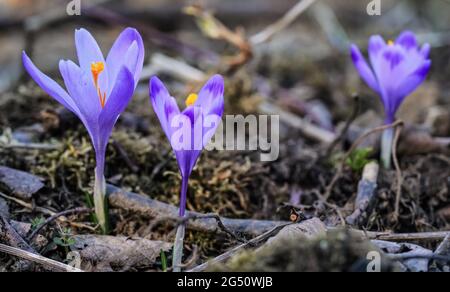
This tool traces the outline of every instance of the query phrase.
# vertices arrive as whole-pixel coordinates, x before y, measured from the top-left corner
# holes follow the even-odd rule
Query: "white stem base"
[[[94,195],[94,199],[95,211],[98,222],[101,228],[103,233],[106,234],[109,232],[109,224],[106,203],[106,184],[104,176],[100,176],[96,174],[95,180]]]
[[[394,134],[394,130],[395,129],[391,128],[384,131],[382,136],[381,149],[381,160],[383,164],[383,166],[387,169],[391,169],[392,159],[392,151]]]
[[[183,254],[184,240],[186,227],[184,223],[179,225],[177,231],[174,243],[173,258],[173,271],[176,272],[181,272],[181,267]]]

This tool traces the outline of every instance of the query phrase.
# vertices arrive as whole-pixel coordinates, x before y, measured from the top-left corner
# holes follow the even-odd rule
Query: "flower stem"
[[[183,254],[183,250],[185,233],[186,228],[185,223],[181,223],[178,227],[174,243],[173,258],[173,264],[172,264],[174,272],[181,272],[181,266]],[[180,207],[179,214],[180,218],[185,218],[186,203],[188,187],[188,178],[183,177],[182,180],[181,192],[180,201]]]
[[[186,227],[184,223],[183,223],[178,226],[176,235],[174,243],[173,258],[173,271],[176,272],[181,272],[181,268],[183,253],[184,240]]]
[[[381,149],[381,160],[385,169],[391,169],[392,155],[392,148],[393,144],[394,130],[393,128],[389,128],[384,131],[382,136]]]
[[[109,221],[108,210],[106,200],[106,185],[105,178],[103,173],[102,168],[97,167],[95,174],[94,198],[95,211],[98,222],[101,228],[103,234],[109,234]]]

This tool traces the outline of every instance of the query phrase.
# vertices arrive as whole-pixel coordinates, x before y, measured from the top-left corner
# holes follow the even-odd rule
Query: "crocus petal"
[[[83,71],[90,72],[91,64],[94,62],[105,62],[104,57],[96,41],[92,35],[88,31],[84,29],[80,29],[75,31],[75,42],[78,56],[79,64]]]
[[[61,60],[59,65],[61,74],[64,80],[67,89],[74,103],[76,104],[82,115],[91,120],[96,120],[101,110],[101,104],[96,90],[88,75],[84,72],[72,61],[65,61]]]
[[[215,75],[209,80],[199,93],[197,101],[195,102],[195,106],[200,106],[205,114],[209,113],[211,109],[211,106],[215,103],[216,99],[223,99],[224,91],[224,81],[223,77],[219,75]]]
[[[423,45],[421,49],[420,53],[424,59],[428,59],[430,54],[431,48],[430,44],[427,43]]]
[[[101,62],[105,63],[105,60],[101,50],[93,36],[85,29],[80,29],[75,31],[75,41],[77,53],[79,61],[80,67],[85,74],[91,74],[91,67],[92,63]],[[109,69],[107,64],[105,64],[106,68],[99,76],[98,84],[101,90],[104,92],[108,91],[109,85],[109,80],[108,73]],[[94,83],[93,77],[91,79]]]
[[[432,61],[428,60],[423,63],[423,65],[418,68],[415,72],[405,78],[400,84],[396,90],[396,93],[399,98],[403,98],[409,95],[417,89],[426,78],[430,70],[431,66],[431,62]],[[395,108],[399,107],[400,103],[396,103]]]
[[[203,147],[205,147],[210,142],[212,138],[215,134],[217,130],[217,129],[222,121],[222,117],[224,112],[224,99],[222,98],[220,99],[216,99],[216,100],[212,106],[211,109],[209,113],[204,115],[203,120],[204,118],[204,125],[208,125],[208,127],[204,127],[203,130]]]
[[[190,133],[185,134],[191,134],[191,149],[189,150],[178,151],[177,156],[179,167],[183,177],[188,177],[191,173],[194,168],[197,161],[200,156],[203,145],[203,117],[202,108],[198,106],[191,106],[186,109],[182,114],[190,119],[191,125]]]
[[[372,70],[367,63],[361,52],[357,46],[352,44],[351,49],[351,55],[353,62],[361,77],[367,84],[368,86],[374,90],[374,91],[379,92],[379,88],[376,77],[375,76]]]
[[[163,117],[164,121],[163,121],[167,126],[167,128],[163,130],[170,141],[173,132],[172,121],[175,116],[180,115],[180,111],[178,105],[174,97],[169,97],[166,101],[165,99],[164,108],[164,113]]]
[[[69,110],[78,115],[80,114],[78,108],[68,94],[59,84],[43,73],[36,67],[24,51],[22,55],[23,64],[26,70],[30,75],[35,82],[48,94]]]
[[[143,41],[141,36],[137,30],[132,28],[126,28],[121,34],[115,42],[109,53],[106,61],[109,72],[110,78],[113,83],[119,71],[123,64],[126,64],[129,69],[134,76],[135,82],[137,85],[143,67],[145,51]],[[137,46],[137,53],[129,54],[130,47],[135,43]],[[125,59],[124,57],[128,55]]]
[[[398,86],[399,81],[402,77],[399,73],[402,69],[401,64],[405,61],[404,50],[397,46],[386,46],[381,53],[374,70],[378,80],[379,84],[380,92],[385,108],[390,109],[396,94],[395,91]]]
[[[376,36],[372,36],[369,41],[368,54],[369,52],[369,58],[373,69],[376,70],[377,61],[380,55],[383,50],[387,45],[383,38],[381,36],[377,35]]]
[[[177,104],[175,98],[171,97],[167,89],[158,77],[153,77],[150,81],[149,91],[150,97],[151,102],[154,110],[160,122],[162,128],[169,140],[170,140],[172,135],[172,131],[170,125],[170,121],[167,113],[173,112],[179,114],[180,112]]]
[[[133,95],[134,91],[134,76],[126,67],[122,67],[117,76],[115,84],[110,97],[107,102],[98,119],[99,129],[99,146],[101,149],[106,148],[106,146],[110,137],[112,130],[116,123],[120,115],[125,109],[129,103]]]
[[[130,71],[131,72],[135,72],[138,70],[139,64],[138,65],[139,59],[139,53],[140,53],[138,45],[136,41],[132,43],[125,55],[125,59],[124,57],[125,62],[124,63]],[[139,81],[139,74],[135,80],[136,86]],[[140,67],[142,70],[142,65]]]
[[[413,33],[409,31],[405,31],[397,38],[396,43],[397,44],[401,46],[407,50],[414,49],[418,47],[417,39],[414,33]]]
[[[79,67],[71,61],[60,61],[60,71],[63,77],[64,81],[73,101],[76,105],[79,111],[78,116],[85,126],[89,133],[92,141],[95,146],[96,142],[96,138],[98,131],[98,118],[101,106],[98,97],[89,77],[85,75]]]
[[[395,47],[391,48],[393,49],[387,49],[383,52],[382,56],[384,61],[388,63],[390,70],[394,70],[405,60],[405,56],[401,50],[399,50]]]

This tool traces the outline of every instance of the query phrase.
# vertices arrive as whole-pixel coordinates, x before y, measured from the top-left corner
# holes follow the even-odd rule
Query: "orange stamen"
[[[193,93],[194,94],[190,94],[186,100],[186,102],[185,102],[187,107],[194,105],[198,98],[198,95]]]
[[[101,91],[101,90],[98,84],[99,75],[103,72],[105,68],[105,64],[102,62],[93,62],[91,65],[91,70],[94,81],[94,84],[98,92],[98,94],[102,108],[104,108],[104,107],[106,103],[106,92],[102,94]]]

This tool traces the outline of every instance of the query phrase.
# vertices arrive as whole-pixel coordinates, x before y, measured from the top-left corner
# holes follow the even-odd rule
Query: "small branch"
[[[399,254],[397,255],[388,255],[388,257],[390,260],[397,261],[402,261],[414,259],[419,259],[436,260],[438,261],[450,263],[450,256],[445,256],[433,254],[427,255],[418,255],[420,254],[414,255],[410,255],[406,254],[406,255]]]
[[[49,216],[53,216],[57,213],[53,211],[42,207],[37,206],[33,206],[32,204],[13,197],[8,196],[0,192],[0,197],[2,197],[19,205],[31,211],[35,211]],[[87,229],[91,231],[96,232],[96,228],[80,223],[74,222],[69,222],[70,225],[77,228],[83,229]],[[67,222],[67,220],[62,220],[64,219],[59,217],[58,219],[62,222]]]
[[[179,218],[178,211],[178,207],[152,199],[147,196],[124,191],[112,185],[107,185],[107,196],[110,206],[123,209],[150,218],[165,218],[174,222],[178,222]],[[243,219],[233,219],[220,217],[222,224],[231,232],[236,235],[243,236],[258,236],[275,227],[287,223],[282,221],[274,221]],[[223,230],[215,218],[204,218],[203,214],[196,212],[187,212],[185,216],[192,217],[196,217],[196,220],[189,220],[186,226],[192,230],[215,233]]]
[[[4,253],[39,264],[51,271],[60,272],[84,272],[81,270],[73,267],[56,261],[42,256],[38,254],[27,251],[17,248],[6,245],[0,243],[0,252]]]
[[[379,172],[379,165],[377,162],[373,162],[366,165],[363,171],[362,179],[359,183],[358,188],[358,192],[357,197],[355,203],[355,209],[354,213],[350,216],[346,218],[346,222],[351,225],[361,225],[364,223],[361,221],[365,220],[371,211],[377,187],[377,183]]]
[[[359,233],[363,236],[369,239],[373,240],[377,240],[397,242],[426,242],[441,241],[445,239],[446,237],[450,235],[450,231],[435,232],[421,233],[413,233],[397,234],[393,234],[378,232],[372,232],[356,231],[355,232]]]
[[[397,181],[397,185],[396,198],[394,216],[394,220],[397,221],[400,215],[400,205],[402,190],[403,181],[403,177],[399,161],[397,151],[398,153],[398,146],[399,140],[403,127],[403,125],[399,125],[396,131],[393,143],[393,150],[392,154],[395,167],[396,171]]]
[[[403,125],[403,121],[399,120],[394,123],[390,125],[387,125],[375,128],[364,134],[357,139],[346,154],[342,160],[342,161],[336,173],[331,182],[328,186],[324,195],[323,198],[324,201],[327,201],[331,195],[333,189],[336,184],[342,175],[343,172],[345,167],[345,164],[348,159],[360,144],[368,137],[376,133],[382,132],[383,131],[387,129],[395,128],[400,125]]]
[[[27,238],[28,242],[31,242],[34,238],[44,227],[57,219],[61,217],[70,215],[88,213],[92,212],[92,209],[88,208],[74,208],[76,209],[67,210],[53,215],[47,219],[32,232]]]
[[[143,71],[141,75],[141,80],[147,80],[153,76],[159,73],[165,73],[172,76],[179,78],[184,81],[189,82],[203,82],[207,79],[207,75],[202,71],[192,66],[181,60],[176,59],[160,53],[156,53],[151,57],[151,61],[149,65],[144,67]]]
[[[13,143],[5,145],[4,144],[0,144],[1,149],[2,148],[9,149],[17,149],[32,150],[51,151],[60,149],[61,145],[44,144],[40,143],[25,143],[13,142]]]
[[[279,20],[262,31],[255,35],[250,38],[250,42],[253,46],[261,44],[266,42],[270,40],[274,35],[290,26],[299,16],[307,10],[310,6],[316,2],[316,0],[301,0],[293,7]]]
[[[226,42],[237,48],[239,52],[234,56],[224,58],[225,63],[228,67],[227,72],[232,72],[250,61],[253,56],[253,49],[251,44],[247,40],[244,31],[239,29],[233,30],[230,29],[214,16],[212,12],[205,10],[201,5],[191,5],[184,9],[185,13],[195,17],[199,27],[205,35],[213,39],[221,40]]]
[[[36,251],[24,240],[10,224],[7,219],[2,216],[0,216],[0,242],[7,243],[7,244],[27,251],[32,253],[36,253]]]
[[[27,252],[37,254],[37,253],[18,233],[10,224],[7,219],[0,215],[0,242],[5,243],[11,246],[18,248]],[[19,265],[21,269],[28,270],[32,268],[32,266],[30,263],[21,261]]]
[[[219,56],[215,52],[187,44],[172,36],[164,33],[152,27],[145,23],[143,23],[138,20],[132,19],[113,11],[105,6],[99,7],[89,7],[89,9],[84,9],[84,15],[90,18],[99,19],[108,23],[114,26],[120,24],[133,27],[137,29],[150,41],[156,45],[162,47],[177,51],[180,54],[189,59],[199,60],[215,64],[219,61]]]
[[[273,104],[268,102],[263,102],[259,107],[259,111],[265,114],[270,115],[278,115],[281,121],[286,124],[292,127],[300,130],[303,134],[309,138],[324,144],[329,144],[336,140],[336,136],[334,133],[319,127],[289,112],[283,110],[277,106]]]
[[[215,219],[220,229],[221,230],[232,237],[234,239],[242,243],[248,242],[246,240],[241,238],[235,234],[225,226],[221,218],[218,214],[211,214],[199,215],[191,214],[181,220],[180,219],[179,225],[180,223],[182,224],[188,222],[189,220],[193,220],[210,219]]]
[[[347,53],[349,47],[350,41],[346,32],[332,8],[324,2],[320,2],[312,8],[312,13],[315,18],[320,26],[327,37],[329,42],[333,47],[337,49],[342,53]]]
[[[435,252],[435,254],[440,255],[450,255],[450,231],[449,233],[446,237],[441,243],[438,247]]]
[[[21,206],[29,210],[34,211],[40,212],[40,213],[51,216],[55,214],[56,213],[48,209],[37,206],[34,206],[30,203],[24,201],[17,198],[12,197],[0,192],[0,196]]]

